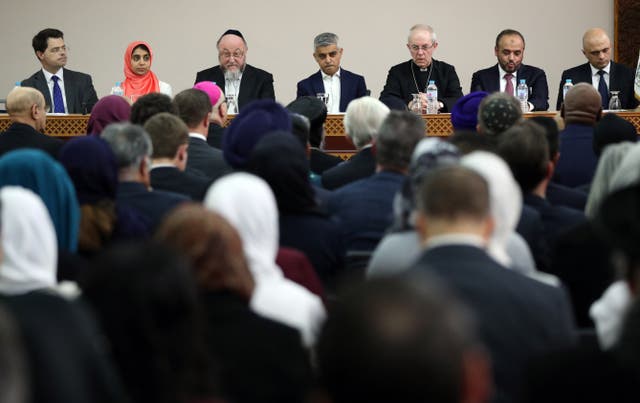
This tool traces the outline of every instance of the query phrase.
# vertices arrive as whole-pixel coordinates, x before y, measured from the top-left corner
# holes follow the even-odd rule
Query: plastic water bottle
[[[16,81],[15,84],[14,89],[16,88],[20,88],[21,86],[21,81]]]
[[[525,79],[520,79],[517,88],[517,97],[520,103],[523,114],[524,113],[528,112],[529,107],[528,102],[528,87],[527,87]]]
[[[438,114],[438,89],[436,85],[434,80],[430,80],[426,90],[427,106],[426,114]]]
[[[565,83],[563,86],[563,99],[565,99],[568,91],[573,87],[572,79],[566,79]]]
[[[116,82],[114,87],[112,87],[110,94],[113,95],[124,96],[124,91],[120,84],[121,84],[120,82]]]

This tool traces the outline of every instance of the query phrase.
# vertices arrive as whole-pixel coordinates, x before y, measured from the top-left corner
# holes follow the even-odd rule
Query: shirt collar
[[[503,70],[503,69],[498,62],[499,76],[499,78],[502,79],[504,79],[505,74],[509,74],[507,72]],[[517,79],[517,72],[518,72],[517,70],[512,73],[513,77]]]
[[[333,76],[330,76],[325,73],[321,70],[320,70],[322,77],[323,81],[324,80],[328,78],[330,78]],[[335,76],[339,78],[340,78],[341,70],[341,68],[340,67],[334,75]]]
[[[199,133],[190,132],[189,135],[190,138],[195,138],[200,139],[206,142],[207,140],[207,138],[203,135]]]
[[[597,75],[600,70],[602,70],[606,72],[608,74],[610,73],[611,63],[610,61],[609,64],[603,68],[601,69],[596,68],[592,65],[589,63],[590,68],[593,76]]]
[[[47,82],[50,82],[52,78],[53,74],[42,68],[43,73]],[[60,68],[55,74],[58,78],[59,76],[60,81],[64,81],[63,74],[63,68]]]
[[[454,245],[465,245],[477,247],[484,250],[486,249],[486,242],[480,237],[476,235],[460,233],[456,233],[452,234],[446,234],[434,236],[428,239],[425,244],[425,249],[429,249],[434,248],[439,246]]]

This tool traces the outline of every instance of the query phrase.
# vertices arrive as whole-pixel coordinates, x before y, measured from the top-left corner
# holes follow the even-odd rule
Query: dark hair
[[[135,52],[136,49],[142,49],[146,51],[146,52],[150,54],[151,53],[149,48],[144,44],[140,44],[138,45],[132,49],[132,55],[134,51]]]
[[[487,136],[478,133],[474,131],[463,130],[461,131],[456,131],[446,140],[457,147],[461,154],[465,155],[475,151],[483,151],[494,152],[495,148],[489,140]]]
[[[484,219],[489,215],[489,189],[486,180],[479,174],[469,169],[459,166],[447,166],[434,170],[425,177],[419,189],[417,205],[419,209],[425,216],[448,220],[454,220],[461,218]]]
[[[548,144],[549,153],[549,157],[551,160],[556,156],[559,151],[559,129],[558,125],[554,119],[550,117],[544,116],[537,116],[530,118],[530,120],[542,126],[545,131]]]
[[[34,36],[32,40],[32,46],[35,52],[43,52],[47,49],[48,45],[48,38],[64,38],[63,32],[57,29],[50,28],[46,28]]]
[[[183,120],[187,127],[192,128],[196,127],[212,112],[212,105],[209,96],[203,91],[194,88],[182,91],[175,96],[173,102],[176,108],[178,116]]]
[[[505,29],[498,34],[496,38],[495,47],[498,48],[500,39],[504,36],[511,35],[515,35],[519,36],[522,40],[523,42],[523,46],[525,46],[525,40],[523,36],[519,31],[511,29]]]
[[[189,139],[189,130],[183,121],[175,115],[165,112],[161,112],[148,119],[143,128],[148,133],[152,143],[153,149],[152,158],[174,158],[180,146],[188,143]]]
[[[327,116],[327,109],[325,103],[314,96],[306,96],[297,99],[288,104],[286,108],[291,112],[300,114],[306,117],[309,121],[310,126],[309,133],[309,142],[312,147],[320,147],[323,139],[324,131],[324,126]]]
[[[508,164],[516,180],[524,193],[529,193],[545,178],[548,172],[549,154],[549,148],[544,129],[538,124],[532,121],[524,121],[513,126],[502,134],[501,139],[498,145],[498,152]]]
[[[184,260],[165,246],[147,242],[134,242],[120,245],[101,254],[95,261],[91,270],[87,270],[83,279],[83,295],[92,306],[110,343],[112,355],[132,399],[137,402],[183,402],[212,394],[211,360],[205,345],[205,335],[195,285],[188,265]]]
[[[143,126],[149,118],[158,113],[163,112],[171,113],[177,115],[177,110],[171,99],[168,95],[160,93],[150,93],[142,96],[132,105],[130,119],[131,123]]]
[[[295,113],[291,113],[292,127],[292,133],[299,141],[303,146],[305,150],[309,142],[310,123],[308,118],[301,114]]]
[[[417,402],[460,402],[463,388],[463,365],[465,354],[475,347],[473,324],[466,310],[447,292],[440,287],[437,279],[414,276],[409,278],[374,279],[360,284],[339,298],[321,333],[317,348],[320,381],[334,403]]]
[[[424,120],[415,114],[407,111],[391,111],[381,124],[376,142],[376,160],[378,164],[386,168],[391,169],[404,170],[408,168],[415,146],[425,135],[425,125]]]

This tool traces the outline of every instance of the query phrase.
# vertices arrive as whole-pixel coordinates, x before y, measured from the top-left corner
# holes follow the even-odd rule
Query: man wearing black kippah
[[[217,43],[219,65],[198,72],[194,83],[205,81],[212,81],[224,89],[228,103],[228,113],[236,115],[242,108],[253,100],[266,98],[275,100],[272,74],[245,63],[248,50],[247,44],[241,32],[229,28],[219,39]]]

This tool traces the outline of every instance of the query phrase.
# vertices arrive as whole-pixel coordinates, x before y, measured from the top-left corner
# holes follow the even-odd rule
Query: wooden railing
[[[345,159],[350,157],[355,151],[353,144],[345,135],[343,123],[344,114],[328,115],[325,125],[325,149],[332,154],[340,156]],[[64,139],[85,135],[89,115],[53,115],[47,117],[45,134]],[[449,114],[438,114],[436,115],[423,115],[427,129],[425,134],[429,136],[438,136],[443,137],[448,136],[453,132]],[[632,112],[617,112],[618,115],[633,123],[640,134],[640,110]],[[7,114],[0,114],[0,132],[4,131],[11,123]],[[527,113],[524,117],[541,116],[547,116],[552,117],[556,116],[557,112],[539,112]],[[227,123],[232,120],[234,116],[229,116]]]

